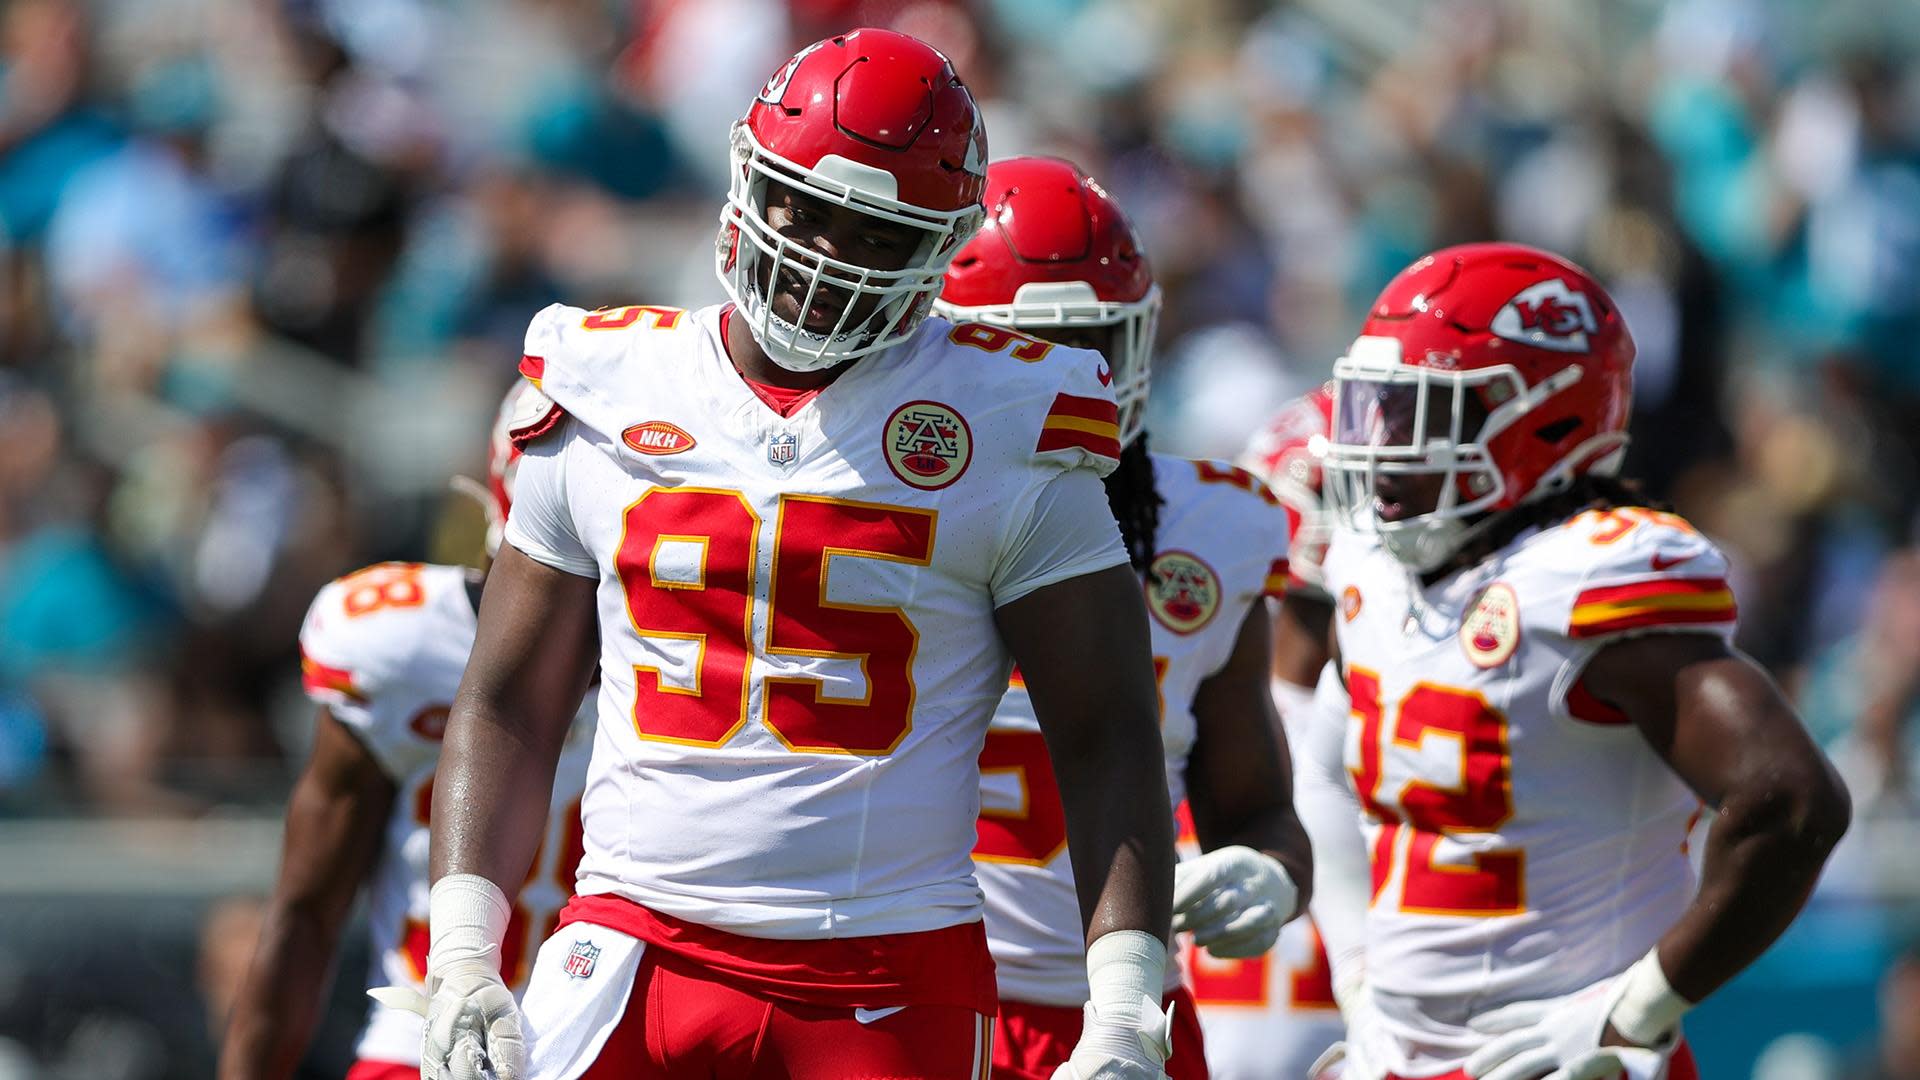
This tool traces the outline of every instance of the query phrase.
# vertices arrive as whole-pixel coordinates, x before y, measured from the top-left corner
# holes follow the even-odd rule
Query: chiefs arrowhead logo
[[[1585,352],[1589,347],[1589,336],[1597,331],[1597,322],[1587,297],[1557,278],[1537,283],[1518,293],[1497,312],[1489,327],[1494,334],[1518,343],[1559,352]]]
[[[1103,386],[1110,386],[1113,380],[1113,376],[1111,370],[1104,362],[1096,371],[1096,377]]]
[[[883,429],[883,450],[890,468],[899,479],[911,486],[925,490],[936,490],[947,487],[959,479],[971,461],[972,449],[970,429],[963,417],[950,407],[934,401],[914,401],[901,406],[890,415]]]
[[[1341,594],[1339,606],[1343,619],[1347,622],[1351,622],[1359,615],[1363,602],[1362,595],[1357,587],[1353,585],[1347,585]]]
[[[680,427],[669,422],[656,420],[635,425],[626,429],[622,434],[623,443],[641,454],[653,456],[678,454],[691,449],[696,445],[695,439]]]
[[[1220,590],[1218,576],[1209,565],[1191,553],[1176,550],[1159,553],[1150,565],[1149,580],[1146,587],[1149,610],[1162,624],[1182,635],[1194,633],[1208,624],[1220,608]]]

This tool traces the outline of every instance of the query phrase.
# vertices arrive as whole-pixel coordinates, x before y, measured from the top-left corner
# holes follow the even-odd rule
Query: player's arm
[[[558,758],[573,717],[587,688],[597,656],[596,581],[537,562],[507,543],[489,571],[479,614],[477,637],[448,721],[434,795],[430,875],[436,880],[460,873],[486,878],[505,892],[519,888],[540,842]]]
[[[1323,595],[1300,588],[1290,588],[1280,600],[1272,625],[1273,653],[1272,677],[1297,686],[1309,688],[1315,685],[1329,656],[1328,641],[1331,636],[1332,601]]]
[[[1070,851],[1089,943],[1118,930],[1144,931],[1166,941],[1171,918],[1172,816],[1167,794],[1146,614],[1138,578],[1129,566],[1119,565],[1040,588],[996,610],[996,623],[1023,676],[1048,747],[1067,817]]]
[[[578,537],[567,496],[563,463],[572,438],[564,428],[528,446],[519,461],[505,544],[492,564],[480,606],[476,639],[449,717],[436,781],[431,838],[427,1029],[422,1048],[426,1074],[479,1075],[482,1057],[501,1080],[522,1080],[525,1046],[516,1003],[499,976],[500,947],[510,916],[510,897],[523,880],[541,839],[559,754],[597,658],[597,563]]]
[[[1283,923],[1303,911],[1311,893],[1312,859],[1307,837],[1294,810],[1292,771],[1284,735],[1270,692],[1270,618],[1263,604],[1255,603],[1244,618],[1227,662],[1200,684],[1193,705],[1198,734],[1188,762],[1188,800],[1199,842],[1206,854],[1178,865],[1175,894],[1176,930],[1193,930],[1196,943],[1225,958],[1258,955],[1272,946]]]
[[[367,747],[323,706],[319,709],[312,753],[293,790],[287,812],[281,865],[250,968],[234,1007],[219,1066],[219,1080],[268,1080],[292,1076],[317,1024],[339,939],[356,893],[375,864],[397,789]]]
[[[1079,1042],[1058,1076],[1160,1077],[1170,1050],[1170,1019],[1160,1011],[1171,916],[1173,839],[1144,600],[1138,576],[1125,562],[1036,589],[996,608],[1000,633],[1019,666],[1048,746],[1067,819],[1069,850],[1087,932],[1089,1000]],[[1082,474],[1093,485],[1089,498],[1105,502],[1096,480]]]
[[[1780,935],[1802,908],[1828,855],[1848,825],[1851,805],[1842,783],[1775,684],[1759,667],[1712,635],[1655,634],[1608,644],[1589,663],[1582,678],[1593,695],[1625,712],[1653,748],[1716,814],[1708,835],[1699,891],[1647,960],[1629,973],[1656,997],[1667,988],[1679,1001],[1653,1001],[1651,1018],[1613,1013],[1617,1033],[1645,1043],[1645,1025],[1660,1033],[1687,1004],[1700,1001],[1748,965]],[[1642,1007],[1630,995],[1628,1010]]]

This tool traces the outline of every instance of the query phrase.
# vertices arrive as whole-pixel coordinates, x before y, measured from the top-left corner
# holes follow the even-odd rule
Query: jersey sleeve
[[[1562,634],[1575,641],[1595,646],[1626,637],[1655,632],[1709,633],[1730,640],[1737,624],[1737,606],[1729,581],[1728,561],[1716,546],[1678,516],[1635,508],[1583,515],[1570,524],[1564,541],[1579,548],[1586,569],[1572,593],[1559,608]]]
[[[538,563],[579,576],[598,579],[599,565],[581,540],[574,523],[566,487],[565,466],[568,448],[578,436],[571,422],[561,423],[556,431],[526,444],[517,466],[512,504],[504,535],[504,541]]]
[[[381,564],[325,585],[310,605],[299,636],[303,688],[310,699],[320,705],[358,737],[388,774],[397,780],[405,777],[416,740],[407,727],[414,703],[397,700],[394,687],[401,680],[413,641],[390,614],[415,608],[424,600],[424,585],[410,564]],[[388,606],[397,599],[405,608]]]
[[[1112,371],[1099,354],[1088,350],[1056,347],[1046,363],[1057,366],[1062,375],[1040,424],[1034,448],[1034,460],[1044,467],[1059,469],[1086,469],[1103,478],[1118,466],[1122,448],[1119,439],[1117,406],[1111,391]]]
[[[1017,516],[989,581],[995,607],[1004,606],[1040,588],[1128,562],[1128,557],[1099,476],[1085,468],[1070,468],[1044,481],[1031,499],[1027,513]]]
[[[655,335],[695,332],[688,312],[678,308],[636,305],[590,311],[556,302],[536,314],[527,328],[519,372],[551,402],[543,423],[532,422],[514,431],[516,442],[523,446],[557,425],[559,411],[615,441],[630,422],[633,402],[619,397],[616,388],[634,384],[633,365],[652,351],[643,344]]]

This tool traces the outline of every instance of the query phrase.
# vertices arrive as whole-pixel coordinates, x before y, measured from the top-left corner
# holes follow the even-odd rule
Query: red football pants
[[[659,949],[645,950],[624,1015],[582,1080],[852,1080],[863,1077],[896,1080],[984,1080],[991,1055],[991,1019],[960,1006],[908,1006],[895,1011],[879,1010],[865,1023],[858,1018],[870,1011],[770,1001],[713,981],[701,967]]]
[[[1082,1032],[1083,1014],[1082,1008],[1041,1005],[1001,1000],[999,1015],[994,1023],[992,1046],[992,1080],[1049,1080],[1056,1068],[1068,1059]],[[1176,1005],[1172,1031],[1172,1054],[1165,1068],[1171,1080],[1208,1080],[1198,1012],[1190,992],[1184,988],[1169,993],[1163,1001]]]
[[[1667,1074],[1667,1080],[1700,1080],[1697,1065],[1689,1047],[1683,1042],[1675,1051],[1670,1061]],[[1469,1080],[1464,1070],[1457,1070],[1437,1077],[1423,1078],[1421,1080]],[[1407,1080],[1394,1074],[1388,1074],[1387,1080]]]
[[[420,1071],[417,1064],[403,1064],[364,1060],[358,1060],[351,1068],[343,1080],[420,1080]]]

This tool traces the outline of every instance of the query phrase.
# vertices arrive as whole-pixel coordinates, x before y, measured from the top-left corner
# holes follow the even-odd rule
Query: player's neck
[[[757,383],[789,390],[807,390],[821,388],[831,383],[855,361],[849,360],[830,368],[808,372],[795,372],[781,366],[772,360],[753,337],[743,318],[726,319],[725,346],[733,365],[743,378]]]

